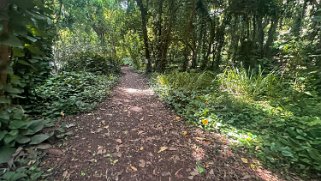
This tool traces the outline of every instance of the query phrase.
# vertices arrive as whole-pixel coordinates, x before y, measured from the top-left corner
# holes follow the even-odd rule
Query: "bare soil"
[[[69,130],[74,133],[61,143],[57,143],[53,148],[49,149],[42,163],[43,168],[51,170],[48,180],[91,180],[152,181],[195,180],[283,180],[270,172],[262,168],[257,161],[246,157],[240,153],[234,153],[230,148],[227,139],[218,134],[206,132],[199,128],[189,125],[158,99],[147,83],[147,79],[127,68],[123,68],[120,82],[108,99],[104,102],[93,112],[80,115],[64,117],[61,121],[68,125]]]

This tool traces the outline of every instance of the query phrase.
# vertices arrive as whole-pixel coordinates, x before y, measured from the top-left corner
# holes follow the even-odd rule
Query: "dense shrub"
[[[65,114],[73,114],[77,113],[81,111],[86,111],[94,108],[97,103],[101,101],[105,97],[112,86],[115,82],[117,77],[113,75],[105,76],[107,75],[96,75],[91,73],[83,72],[63,72],[48,79],[47,79],[45,83],[35,88],[32,106],[27,108],[34,114],[38,114],[54,116],[59,116],[62,112]]]
[[[253,151],[258,157],[270,166],[286,168],[297,171],[301,174],[321,171],[321,149],[320,145],[321,141],[321,115],[318,108],[321,106],[320,98],[312,98],[294,89],[295,83],[290,80],[283,80],[273,73],[265,75],[260,71],[256,74],[251,74],[244,70],[230,69],[221,74],[217,75],[216,79],[196,73],[172,73],[165,75],[155,75],[153,79],[153,84],[156,91],[164,100],[175,108],[177,112],[185,117],[192,123],[209,130],[218,131],[228,136],[233,144],[237,147],[245,147],[251,152]],[[202,120],[207,120],[208,124],[203,124]]]
[[[120,71],[120,67],[117,61],[110,58],[106,58],[96,53],[90,52],[78,52],[80,53],[75,53],[69,56],[69,58],[63,66],[61,70],[69,72],[74,71],[81,71],[90,72],[96,74],[102,74],[106,75],[114,73],[119,73]]]

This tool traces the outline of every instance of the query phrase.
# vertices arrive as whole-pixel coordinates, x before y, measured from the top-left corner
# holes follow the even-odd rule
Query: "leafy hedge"
[[[27,107],[30,112],[29,113],[33,114],[53,117],[60,116],[62,113],[67,114],[74,114],[76,113],[90,110],[94,108],[98,102],[102,101],[106,96],[108,92],[117,79],[117,76],[113,75],[96,75],[91,73],[83,72],[63,72],[46,80],[44,84],[36,87],[33,93],[32,106]]]
[[[106,75],[111,74],[120,73],[120,66],[118,62],[108,57],[106,59],[105,57],[93,52],[78,52],[80,53],[75,53],[69,56],[68,60],[66,62],[63,66],[61,70],[61,71],[65,71],[69,72],[74,71],[76,72],[81,71],[88,72],[96,74]]]
[[[193,73],[172,73],[165,75],[155,75],[152,80],[155,90],[164,100],[175,108],[177,112],[185,117],[191,122],[206,129],[214,131],[218,131],[228,136],[233,144],[237,147],[244,147],[255,154],[268,165],[275,167],[280,167],[294,170],[303,175],[321,172],[321,114],[319,109],[321,106],[321,97],[315,97],[312,98],[303,93],[298,92],[292,88],[292,83],[279,78],[273,73],[266,75],[261,73],[257,74],[251,74],[244,70],[236,70],[230,69],[219,75],[218,74],[214,80],[212,75],[208,73],[197,74]]]

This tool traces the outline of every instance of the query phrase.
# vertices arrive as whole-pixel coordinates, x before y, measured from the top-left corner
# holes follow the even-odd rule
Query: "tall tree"
[[[144,42],[145,56],[147,62],[146,69],[146,73],[150,73],[152,70],[152,66],[150,53],[149,46],[149,42],[147,28],[148,13],[147,8],[148,6],[146,5],[147,7],[145,7],[142,1],[143,0],[136,0],[136,1],[141,13],[141,25],[143,37]],[[147,4],[148,4],[148,0],[147,0]]]

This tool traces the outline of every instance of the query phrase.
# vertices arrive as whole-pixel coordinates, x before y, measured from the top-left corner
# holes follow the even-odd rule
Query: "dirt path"
[[[52,174],[48,180],[119,180],[128,181],[133,180],[160,181],[183,180],[279,180],[267,171],[258,168],[254,170],[250,168],[251,163],[232,152],[227,145],[227,141],[218,135],[204,132],[201,129],[189,126],[164,105],[147,85],[147,81],[140,75],[133,72],[127,68],[122,68],[123,75],[118,86],[114,90],[111,96],[92,113],[67,117],[62,120],[67,124],[76,126],[70,128],[74,133],[61,145],[57,145],[49,151],[43,163],[45,168],[53,168]]]

